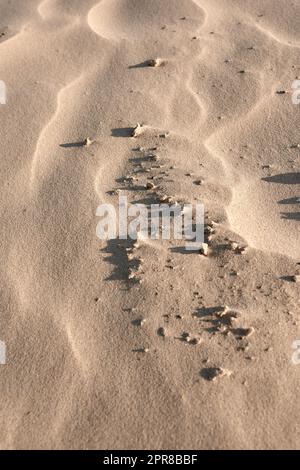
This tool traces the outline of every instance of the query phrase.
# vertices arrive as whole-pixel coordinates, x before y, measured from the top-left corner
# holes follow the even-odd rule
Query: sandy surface
[[[0,444],[2,449],[97,449],[197,449],[300,448],[300,404],[299,397],[300,366],[292,364],[292,343],[299,338],[299,284],[291,277],[300,273],[299,138],[300,107],[292,104],[291,85],[300,74],[300,0],[2,0],[0,6],[0,77],[7,85],[7,105],[0,105],[1,243],[0,338],[7,346],[7,365],[0,365]],[[203,201],[208,225],[216,221],[209,237],[209,256],[185,252],[179,241],[142,241],[131,247],[117,240],[101,241],[96,237],[96,210],[99,203],[119,203],[115,189],[123,189],[131,202],[155,200],[164,193],[179,201]],[[132,258],[141,260],[137,284],[129,280]],[[139,122],[146,126],[142,136],[132,140],[127,131]],[[161,163],[155,166],[144,161],[149,149],[155,147]],[[145,60],[163,58],[164,66],[146,67]],[[151,177],[158,188],[146,192],[143,187]],[[89,137],[95,141],[91,146],[73,145]],[[122,177],[135,174],[138,180],[122,182]],[[220,315],[226,306],[238,315]],[[226,372],[209,381],[217,370]]]

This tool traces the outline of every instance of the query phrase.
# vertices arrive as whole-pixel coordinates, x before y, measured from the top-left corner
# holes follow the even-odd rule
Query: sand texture
[[[1,147],[0,338],[7,346],[7,363],[0,366],[0,449],[298,449],[300,445],[300,366],[292,362],[292,342],[299,340],[300,248],[300,106],[292,103],[292,82],[300,77],[300,0],[0,0],[0,78],[7,86],[7,103],[0,105],[0,131]],[[199,200],[205,205],[205,230],[208,256],[186,251],[181,240],[98,240],[96,208],[103,202],[117,205],[120,189],[130,202],[152,203],[167,197],[180,203]],[[143,130],[135,138],[130,136],[138,122]]]

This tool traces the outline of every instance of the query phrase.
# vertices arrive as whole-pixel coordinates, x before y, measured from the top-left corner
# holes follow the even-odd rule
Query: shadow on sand
[[[300,184],[300,172],[294,172],[292,173],[285,173],[267,177],[262,178],[262,180],[271,183],[292,185],[296,184]],[[300,212],[281,212],[281,218],[288,220],[300,221]],[[278,204],[283,205],[294,205],[300,203],[300,197],[293,197],[291,198],[285,199],[278,201]]]

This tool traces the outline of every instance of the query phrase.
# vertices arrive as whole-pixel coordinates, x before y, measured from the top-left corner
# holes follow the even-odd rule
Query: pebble
[[[162,59],[158,58],[154,59],[150,59],[148,62],[148,66],[153,67],[159,67],[163,65],[164,63],[164,61]]]
[[[204,256],[208,256],[208,244],[206,243],[202,243],[202,247],[201,245],[199,252],[200,250],[200,254]]]
[[[131,136],[135,138],[139,136],[142,132],[143,126],[141,124],[137,123],[137,124],[132,131],[132,132]]]
[[[155,183],[147,182],[146,185],[146,189],[151,190],[151,189],[155,189],[157,187],[153,184]]]
[[[157,332],[158,336],[165,337],[166,337],[166,331],[163,327],[159,327],[161,328],[158,328]]]
[[[89,146],[93,144],[94,143],[93,139],[92,141],[89,137],[85,139],[84,142],[84,146],[88,147]]]
[[[232,375],[232,372],[226,369],[220,368],[221,367],[217,367],[215,368],[211,368],[209,371],[209,373],[208,380],[212,381],[216,381],[216,379]]]
[[[241,329],[242,331],[242,332],[241,336],[245,337],[249,337],[253,335],[255,331],[256,330],[253,327]]]

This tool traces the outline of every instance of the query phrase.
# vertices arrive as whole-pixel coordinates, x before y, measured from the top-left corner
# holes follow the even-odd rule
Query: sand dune
[[[300,77],[300,1],[286,2],[275,0],[36,0],[2,1],[0,7],[0,78],[7,86],[7,104],[0,105],[1,167],[1,304],[0,337],[7,347],[7,363],[0,366],[0,386],[2,401],[0,443],[1,449],[198,449],[299,448],[299,425],[300,412],[297,387],[300,368],[292,362],[292,343],[299,338],[299,284],[293,277],[299,273],[299,125],[300,107],[292,103],[292,82]],[[117,205],[120,190],[131,203],[156,203],[164,198],[179,202],[204,202],[208,256],[186,251],[180,240],[98,240],[96,209],[102,203]],[[136,139],[130,136],[138,122],[144,130]],[[149,66],[149,60],[160,58],[159,67]]]
[[[171,23],[175,25],[177,20],[185,15],[186,11],[188,10],[193,24],[198,24],[203,22],[205,18],[205,14],[203,9],[198,7],[197,3],[190,0],[174,0],[171,2],[162,2],[158,0],[154,0],[150,3],[145,0],[111,0],[102,0],[91,9],[88,16],[88,22],[90,26],[97,34],[111,40],[121,40],[123,39],[131,41],[136,40],[140,42],[146,39],[155,38],[159,29],[167,22],[170,24],[170,19],[175,18]]]

